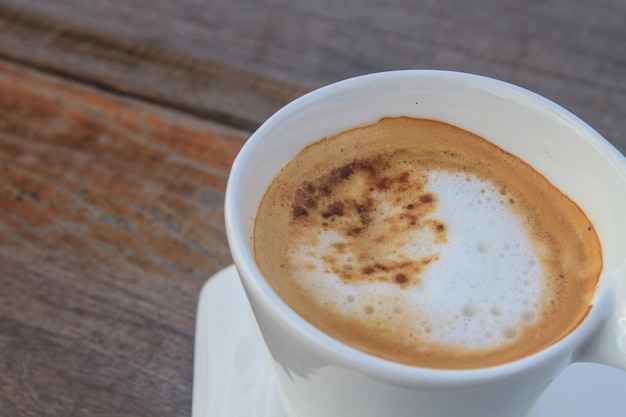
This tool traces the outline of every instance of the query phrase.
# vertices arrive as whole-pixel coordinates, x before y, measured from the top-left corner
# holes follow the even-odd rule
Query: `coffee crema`
[[[546,348],[571,332],[587,316],[602,267],[601,245],[593,227],[580,208],[525,162],[478,136],[448,124],[430,120],[402,117],[381,119],[376,124],[352,129],[309,145],[281,170],[266,192],[258,210],[254,233],[255,259],[263,275],[279,296],[298,314],[328,335],[361,351],[399,363],[433,368],[460,369],[488,367],[516,360]]]

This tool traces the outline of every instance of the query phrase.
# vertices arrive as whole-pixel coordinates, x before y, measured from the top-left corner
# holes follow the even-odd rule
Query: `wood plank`
[[[469,2],[454,0],[413,2],[409,0],[371,2],[349,1],[213,0],[207,3],[194,0],[121,0],[113,3],[81,0],[0,0],[0,55],[128,93],[247,128],[254,128],[278,107],[307,90],[357,74],[399,68],[438,68],[478,73],[517,83],[555,100],[576,113],[625,151],[626,57],[623,46],[626,41],[626,3],[620,0],[551,0],[539,2]]]
[[[255,128],[281,106],[304,93],[304,89],[264,78],[250,71],[231,68],[216,62],[196,59],[178,51],[160,48],[131,37],[119,37],[116,30],[110,33],[94,31],[80,15],[77,21],[52,18],[38,11],[33,13],[12,5],[0,4],[0,56],[95,85],[105,89],[159,103],[222,123],[250,130]],[[133,22],[125,21],[120,23],[122,27],[133,27]]]
[[[0,60],[0,226],[0,414],[27,416],[52,415],[153,415],[186,416],[190,415],[195,306],[200,287],[213,272],[231,262],[223,225],[223,197],[229,166],[249,133],[77,85]]]

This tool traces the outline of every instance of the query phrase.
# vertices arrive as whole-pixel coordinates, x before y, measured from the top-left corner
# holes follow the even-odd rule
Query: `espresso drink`
[[[587,314],[602,266],[601,247],[592,224],[575,204],[526,163],[485,140],[459,128],[436,121],[400,117],[383,119],[375,124],[346,131],[308,146],[279,173],[263,197],[256,220],[254,238],[255,257],[261,272],[280,297],[302,317],[332,337],[364,352],[396,362],[426,367],[451,369],[487,367],[519,359],[549,346],[571,332]]]

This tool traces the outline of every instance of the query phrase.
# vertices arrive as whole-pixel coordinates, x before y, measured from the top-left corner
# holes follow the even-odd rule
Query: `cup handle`
[[[626,276],[622,275],[614,277],[614,311],[612,315],[594,339],[581,353],[576,361],[600,363],[626,371]]]

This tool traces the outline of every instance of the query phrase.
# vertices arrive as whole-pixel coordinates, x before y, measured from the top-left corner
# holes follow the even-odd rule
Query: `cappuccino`
[[[372,355],[400,363],[433,368],[454,369],[488,367],[520,359],[548,347],[571,332],[587,315],[602,267],[601,246],[592,224],[578,207],[528,164],[470,132],[438,121],[402,117],[383,119],[372,125],[355,128],[324,139],[305,148],[277,175],[265,194],[257,213],[254,235],[255,259],[264,277],[280,297],[302,317],[333,338]]]

